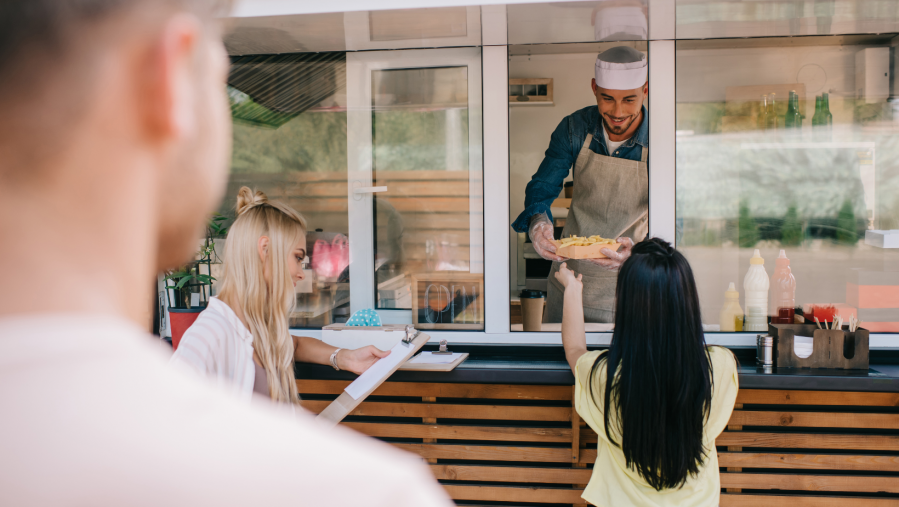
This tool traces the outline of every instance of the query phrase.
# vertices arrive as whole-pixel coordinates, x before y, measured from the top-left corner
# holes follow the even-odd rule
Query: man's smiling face
[[[594,78],[591,84],[605,128],[611,134],[618,136],[628,135],[629,138],[640,124],[634,122],[640,118],[642,106],[648,95],[648,83],[639,88],[631,90],[612,90],[598,87]]]

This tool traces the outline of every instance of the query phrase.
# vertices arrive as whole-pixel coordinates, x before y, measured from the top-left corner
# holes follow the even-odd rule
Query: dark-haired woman
[[[666,242],[652,238],[634,246],[630,257],[622,266],[618,275],[614,334],[608,351],[586,351],[581,278],[563,264],[555,276],[564,287],[562,338],[567,360],[575,374],[577,412],[599,436],[597,457],[592,477],[582,497],[596,506],[718,506],[720,490],[718,463],[714,442],[730,419],[738,389],[736,361],[729,349],[705,346],[697,292],[692,271],[686,259]]]

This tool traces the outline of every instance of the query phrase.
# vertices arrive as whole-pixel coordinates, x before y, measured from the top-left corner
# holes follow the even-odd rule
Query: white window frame
[[[472,273],[484,273],[483,155],[482,150],[482,102],[481,47],[465,47],[461,48],[355,52],[347,54],[347,137],[350,270],[350,312],[375,307],[374,245],[373,236],[373,193],[355,194],[355,188],[372,186],[372,73],[379,70],[452,67],[468,67],[469,161],[470,264]],[[384,323],[412,323],[411,310],[386,310],[378,309]]]

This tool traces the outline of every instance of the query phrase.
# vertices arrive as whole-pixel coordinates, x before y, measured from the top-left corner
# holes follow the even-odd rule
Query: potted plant
[[[173,349],[177,348],[184,333],[194,322],[207,305],[214,280],[210,265],[220,263],[215,247],[215,239],[226,235],[227,229],[224,224],[228,217],[216,213],[207,224],[204,240],[200,249],[193,260],[173,270],[166,272],[164,277]]]

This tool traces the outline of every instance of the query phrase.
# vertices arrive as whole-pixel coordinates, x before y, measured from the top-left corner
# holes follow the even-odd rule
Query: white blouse
[[[254,352],[252,335],[229,306],[216,297],[211,297],[207,307],[184,334],[176,351],[170,361],[174,364],[184,364],[201,374],[213,379],[222,387],[233,392],[247,402],[252,399],[255,379]]]

